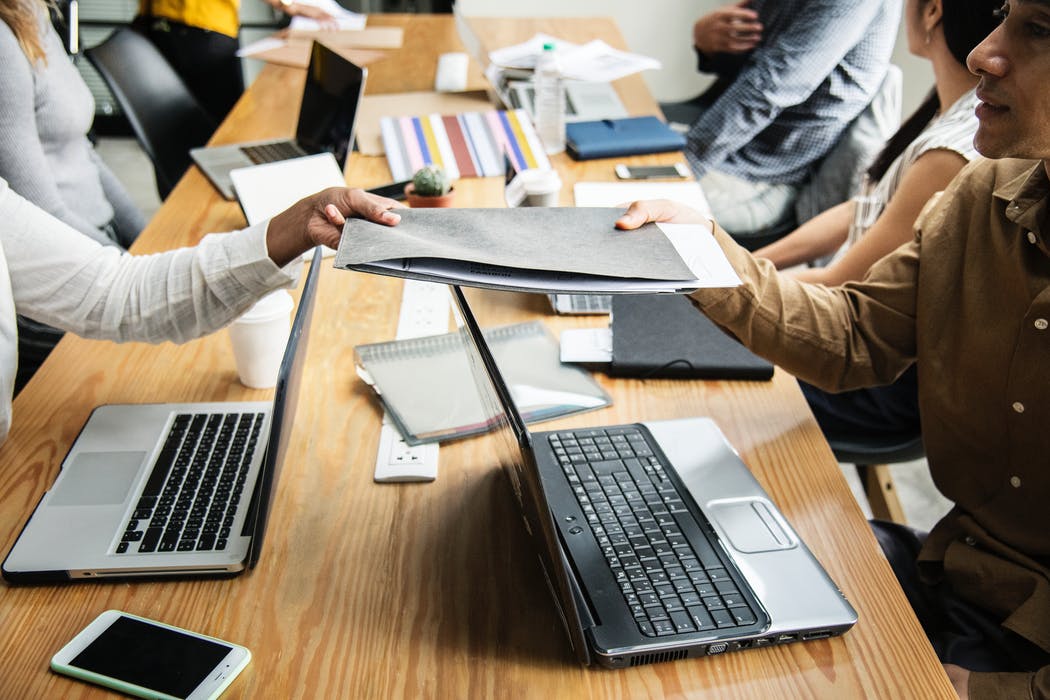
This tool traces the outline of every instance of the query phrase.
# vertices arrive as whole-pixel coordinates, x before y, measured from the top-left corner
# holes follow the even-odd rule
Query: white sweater
[[[16,312],[85,337],[118,341],[181,342],[215,331],[239,316],[259,297],[275,289],[293,284],[298,278],[301,264],[297,262],[281,270],[268,258],[265,240],[267,221],[238,233],[209,235],[197,246],[149,256],[131,256],[113,247],[99,245],[25,200],[0,179],[0,443],[6,438],[10,427],[13,384],[17,363]]]

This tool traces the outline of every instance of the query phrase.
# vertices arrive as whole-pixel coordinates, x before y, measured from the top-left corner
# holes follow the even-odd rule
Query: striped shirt
[[[894,0],[755,0],[752,4],[765,28],[762,42],[752,53],[724,93],[701,116],[688,132],[686,154],[698,177],[712,169],[753,182],[800,184],[808,178],[814,166],[832,147],[847,126],[875,96],[884,79],[900,21],[901,3]]]
[[[866,175],[860,191],[852,200],[855,206],[847,241],[836,255],[840,256],[863,236],[881,215],[887,204],[894,195],[906,172],[922,155],[932,150],[945,150],[957,153],[969,162],[979,156],[972,143],[978,126],[975,110],[978,101],[973,89],[958,99],[949,109],[933,119],[891,164],[879,181],[873,182]]]

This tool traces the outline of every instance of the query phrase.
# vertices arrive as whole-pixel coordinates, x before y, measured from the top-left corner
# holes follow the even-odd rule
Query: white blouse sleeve
[[[207,235],[198,246],[145,256],[134,256],[99,245],[15,194],[0,178],[0,241],[8,266],[16,312],[86,337],[119,341],[182,342],[211,332],[228,324],[265,293],[295,283],[302,263],[279,269],[267,256],[265,237],[268,221],[237,233]]]

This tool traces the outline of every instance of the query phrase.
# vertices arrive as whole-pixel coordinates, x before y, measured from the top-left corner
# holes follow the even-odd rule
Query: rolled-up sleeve
[[[785,275],[778,274],[770,262],[754,258],[716,225],[714,235],[743,282],[738,288],[696,291],[690,296],[697,308],[737,337],[749,348],[800,378],[828,390],[837,391],[891,382],[915,360],[916,281],[919,263],[919,241],[907,245],[874,266],[863,282],[832,288],[804,283]]]

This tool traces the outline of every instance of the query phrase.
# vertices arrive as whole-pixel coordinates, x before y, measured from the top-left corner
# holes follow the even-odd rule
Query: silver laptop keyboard
[[[135,509],[117,547],[117,553],[212,551],[226,548],[263,423],[264,413],[232,413],[228,414],[177,414]]]
[[[723,630],[755,624],[755,615],[709,541],[687,541],[679,521],[695,520],[642,431],[632,425],[612,428],[566,431],[550,434],[548,439],[641,632],[648,637],[701,631]]]
[[[242,146],[240,150],[255,164],[275,162],[301,157],[307,155],[296,143],[289,141],[275,141],[277,142],[246,146]]]

